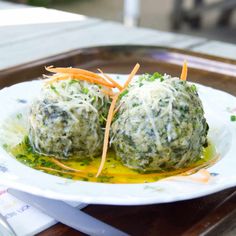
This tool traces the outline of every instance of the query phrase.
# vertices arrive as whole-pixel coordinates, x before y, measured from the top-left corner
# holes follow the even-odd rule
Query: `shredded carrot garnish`
[[[59,68],[45,67],[46,69],[47,70],[51,72],[58,73],[51,77],[52,79],[51,81],[47,81],[50,83],[56,81],[68,79],[69,77],[73,79],[83,80],[87,81],[91,83],[95,83],[101,85],[111,88],[117,87],[113,84],[108,82],[101,76],[95,73],[88,71],[80,69],[74,68]]]
[[[204,183],[210,182],[209,181],[211,177],[211,176],[208,170],[204,169],[202,169],[197,172],[198,173],[202,176],[197,177],[193,177],[190,179],[194,180]]]
[[[187,71],[188,73],[187,61],[185,60],[182,67],[181,77],[180,75],[181,80],[182,80],[186,81],[187,79]]]
[[[105,163],[107,152],[108,147],[109,137],[110,128],[113,116],[113,112],[115,107],[116,102],[119,96],[116,94],[113,99],[109,109],[106,125],[105,130],[104,138],[103,149],[101,161],[98,171],[96,175],[97,178],[100,174],[102,170]]]
[[[41,166],[37,166],[37,168],[42,170],[51,171],[62,173],[65,173],[67,174],[70,173],[62,170],[59,170],[48,167]]]
[[[56,74],[52,76],[44,76],[49,79],[51,79],[46,82],[47,84],[51,84],[60,80],[65,80],[71,78],[70,75],[64,74]]]
[[[74,79],[83,80],[98,84],[111,88],[113,88],[116,86],[105,81],[103,81],[98,78],[94,78],[86,75],[78,74],[71,74],[73,78]]]
[[[141,66],[137,63],[132,71],[129,76],[123,87],[123,90],[120,92],[122,92],[126,89],[133,78],[139,69],[140,67]]]
[[[102,85],[106,87],[112,88],[115,86],[105,81],[102,81],[99,79],[94,78],[89,76],[76,74],[65,74],[63,75],[52,77],[52,80],[49,80],[48,83],[52,83],[56,81],[64,80],[70,78],[76,80],[81,80],[88,81],[88,82],[97,84]]]
[[[122,104],[121,103],[114,109],[113,116],[114,116],[120,108]]]
[[[196,174],[198,175],[194,176],[186,176],[183,178],[191,180],[195,182],[204,183],[208,183],[210,179],[211,176],[209,172],[205,169],[200,169]]]
[[[101,161],[96,177],[98,177],[102,171],[103,168],[105,163],[108,147],[109,138],[110,128],[112,121],[112,120],[114,113],[115,106],[120,94],[127,88],[130,82],[134,76],[137,72],[140,66],[139,64],[136,64],[129,76],[123,87],[123,89],[113,97],[112,102],[109,109],[107,120],[106,124],[105,131],[104,139],[102,156]]]
[[[67,68],[57,67],[58,68],[53,68],[53,66],[48,66],[50,67],[45,67],[46,70],[50,72],[56,73],[69,74],[81,74],[96,78],[98,78],[103,81],[104,81],[104,78],[101,76],[93,72],[87,70],[76,68],[70,68],[72,67]]]
[[[70,167],[64,164],[58,160],[54,158],[53,158],[50,160],[58,166],[62,168],[62,169],[69,170],[76,172],[80,172],[79,173],[83,172],[83,171],[76,169]]]
[[[106,74],[100,69],[97,70],[109,81],[116,87],[120,90],[122,90],[122,86],[110,77]]]
[[[204,183],[204,184],[209,182],[209,181],[211,177],[210,173],[205,169],[201,169],[199,170],[194,174],[197,174],[193,176],[191,175],[178,175],[165,178],[166,181],[166,179],[175,180],[190,180],[194,182]]]
[[[67,174],[78,177],[87,177],[87,173],[83,173],[73,172],[75,171],[71,172],[63,170],[59,170],[48,167],[38,166],[37,169],[47,171],[54,172],[58,173]]]

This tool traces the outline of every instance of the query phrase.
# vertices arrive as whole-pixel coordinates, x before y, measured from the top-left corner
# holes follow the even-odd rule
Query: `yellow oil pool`
[[[120,161],[116,159],[115,154],[112,150],[109,150],[104,168],[100,176],[96,178],[95,176],[97,172],[100,162],[100,158],[96,158],[92,160],[79,161],[74,159],[70,160],[58,160],[52,157],[40,155],[34,152],[27,142],[23,142],[10,150],[11,154],[15,156],[17,160],[35,169],[54,175],[75,180],[88,181],[94,182],[117,183],[139,183],[154,182],[163,178],[176,175],[188,175],[194,173],[200,169],[212,165],[216,160],[216,153],[214,145],[209,143],[208,147],[204,149],[203,157],[196,162],[190,166],[185,168],[172,171],[166,171],[155,173],[149,173],[143,174],[124,166]]]

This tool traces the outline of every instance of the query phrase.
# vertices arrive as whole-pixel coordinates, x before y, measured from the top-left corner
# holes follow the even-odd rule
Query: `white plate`
[[[0,153],[0,184],[50,198],[72,201],[79,201],[87,203],[102,204],[125,205],[135,205],[159,203],[170,202],[194,198],[207,195],[236,185],[236,122],[230,121],[230,116],[236,113],[236,98],[231,95],[224,92],[200,85],[197,85],[199,93],[203,103],[207,120],[210,126],[209,137],[217,148],[217,152],[221,155],[221,160],[208,169],[211,174],[210,182],[202,183],[191,180],[189,178],[175,179],[165,179],[154,183],[138,184],[110,184],[75,181],[43,173],[22,164],[7,153],[1,144]],[[0,91],[0,106],[1,112],[0,123],[2,127],[0,135],[2,144],[7,140],[9,142],[20,142],[23,135],[19,132],[12,133],[8,130],[6,120],[18,114],[27,111],[30,101],[39,93],[42,81],[33,81],[18,84],[4,89]]]

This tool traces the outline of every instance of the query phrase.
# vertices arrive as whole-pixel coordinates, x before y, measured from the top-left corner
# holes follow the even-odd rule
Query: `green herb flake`
[[[92,98],[92,102],[95,102],[96,100],[96,96],[93,96]]]
[[[94,174],[90,173],[88,173],[87,176],[90,177],[94,177]]]
[[[32,146],[31,147],[30,141],[28,136],[25,136],[24,140],[23,141],[24,146],[25,145],[27,153],[30,154],[35,154],[35,153]]]
[[[141,75],[138,79],[139,84],[140,83],[145,80],[147,80],[147,77],[151,76],[148,74],[143,74],[145,75]]]
[[[197,92],[197,88],[196,85],[192,84],[191,87],[192,92]]]
[[[18,159],[27,158],[27,156],[23,154],[17,154],[16,157]]]
[[[236,121],[236,115],[231,115],[230,119],[233,123],[234,122]]]
[[[153,81],[157,80],[158,79],[162,82],[164,80],[163,75],[157,72],[156,72],[152,74],[145,74],[139,77],[139,80],[138,80],[140,83],[145,80],[148,81],[152,82]],[[140,88],[142,86],[141,84]]]
[[[132,107],[136,107],[140,105],[138,103],[134,103],[133,102]]]
[[[128,90],[124,90],[119,96],[120,99],[127,94],[128,94]]]
[[[84,177],[84,178],[81,179],[84,181],[89,181],[89,179]]]
[[[16,116],[19,121],[22,117],[22,114],[20,113],[19,112]]]
[[[106,183],[106,182],[110,182],[112,180],[113,176],[110,176],[102,175],[97,178],[97,182]]]
[[[86,166],[90,164],[91,160],[92,159],[83,159],[85,160],[81,160],[81,163],[85,165]]]
[[[49,161],[44,161],[46,162],[42,165],[45,167],[51,168],[49,167],[54,168],[56,167],[55,164]]]
[[[71,85],[75,83],[78,83],[78,80],[76,80],[72,79],[71,81],[70,79],[69,85]]]
[[[161,79],[159,80],[163,81],[163,77],[160,73],[156,72],[151,76],[149,77],[149,81],[155,81],[157,79]]]
[[[106,120],[106,118],[101,114],[99,117],[99,121],[102,125]]]
[[[87,94],[88,94],[89,90],[88,88],[83,88],[82,91],[82,93]]]
[[[8,149],[8,144],[3,144],[2,146],[5,150]]]
[[[59,95],[59,93],[56,88],[55,86],[51,85],[50,84],[50,88],[58,95]]]
[[[64,90],[66,87],[66,83],[64,81],[61,85],[61,86]]]

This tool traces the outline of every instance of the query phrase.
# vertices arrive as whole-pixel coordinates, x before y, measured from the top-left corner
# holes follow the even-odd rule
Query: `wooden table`
[[[89,18],[85,16],[68,13],[50,9],[30,7],[22,5],[18,5],[0,1],[0,79],[1,77],[1,71],[23,64],[52,56],[75,49],[93,46],[112,45],[126,45],[124,44],[142,45],[165,46],[193,51],[226,58],[231,59],[236,59],[236,45],[216,41],[212,41],[202,38],[142,28],[128,28],[115,22],[103,21],[99,19]],[[133,207],[131,211],[126,207],[119,207],[120,217],[119,221],[114,225],[118,227],[123,225],[122,216],[131,217],[135,217],[130,221],[135,225],[138,221],[138,224],[154,223],[151,228],[138,231],[133,230],[133,235],[155,235],[156,224],[165,224],[168,228],[168,222],[154,221],[154,217],[164,214],[168,214],[169,207],[164,204],[155,210],[150,206],[145,206],[142,211],[147,217],[145,222],[139,222],[140,216],[140,207]],[[110,215],[114,214],[119,215],[116,207],[112,208],[108,206],[89,206],[85,211],[95,216],[100,216],[100,219],[109,222],[108,211]],[[40,234],[41,236],[58,235],[83,235],[63,225],[59,224]],[[173,211],[173,219],[177,211],[181,210],[182,202],[171,205],[171,211]],[[197,229],[205,222],[199,222],[194,229],[190,229],[187,235],[196,235]],[[213,216],[217,218],[223,212],[213,213]],[[224,210],[230,209],[232,202],[230,201]],[[194,205],[194,201],[189,204],[190,209]],[[230,217],[231,221],[226,221],[235,224],[235,221]],[[110,223],[114,222],[118,218],[113,218]],[[171,230],[168,235],[175,235]],[[195,216],[200,219],[202,215]],[[181,224],[178,220],[175,224]],[[163,235],[160,230],[159,235]]]

